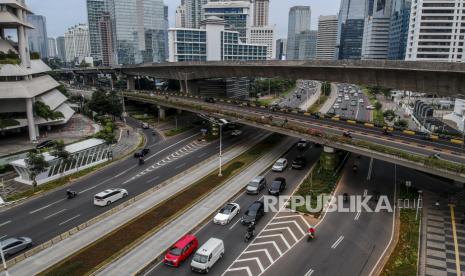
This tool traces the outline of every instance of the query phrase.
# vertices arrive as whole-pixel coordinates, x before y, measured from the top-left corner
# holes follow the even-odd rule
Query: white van
[[[210,269],[219,259],[223,257],[225,249],[224,248],[224,244],[222,240],[215,238],[210,238],[207,242],[200,247],[196,252],[191,263],[191,267],[192,271],[195,271],[203,273],[208,273]]]
[[[94,205],[101,206],[106,206],[116,201],[126,197],[128,195],[128,191],[124,189],[116,188],[118,189],[108,189],[95,195],[94,198]]]

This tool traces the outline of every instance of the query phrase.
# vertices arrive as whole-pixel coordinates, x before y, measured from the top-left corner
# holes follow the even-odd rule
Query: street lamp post
[[[222,128],[223,124],[219,124],[220,128],[220,145],[219,162],[219,172],[218,176],[221,177],[222,177]]]
[[[4,269],[5,273],[6,276],[9,276],[7,265],[6,263],[4,254],[3,249],[2,243],[0,241],[0,253]]]
[[[462,132],[462,154],[464,153],[465,139],[465,117],[463,117],[462,122],[462,129],[463,127]]]

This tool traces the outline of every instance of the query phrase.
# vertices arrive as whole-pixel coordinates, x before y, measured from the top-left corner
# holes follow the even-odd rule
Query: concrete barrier
[[[373,128],[376,126],[374,124],[370,123],[365,123],[364,125],[367,127]]]
[[[353,124],[357,124],[357,122],[352,120],[347,120],[347,123]]]
[[[464,141],[463,140],[455,139],[451,139],[450,142],[454,144],[456,144],[463,145],[464,143]]]
[[[409,130],[404,130],[403,133],[406,134],[410,135],[414,135],[417,134],[413,131]]]

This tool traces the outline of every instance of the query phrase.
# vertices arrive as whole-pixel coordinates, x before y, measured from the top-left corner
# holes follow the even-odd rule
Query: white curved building
[[[56,89],[61,85],[46,73],[52,70],[40,60],[31,60],[28,46],[27,31],[33,28],[27,21],[27,15],[32,13],[27,6],[24,0],[0,0],[0,51],[4,54],[11,54],[9,58],[0,57],[0,119],[2,122],[0,131],[4,134],[10,132],[18,132],[24,129],[28,129],[30,140],[35,141],[39,135],[39,126],[49,126],[63,124],[67,123],[75,112],[66,104],[67,98]],[[35,115],[34,108],[36,102],[39,101],[50,107],[51,111],[61,112],[64,117],[54,120],[48,120]],[[17,37],[17,41],[11,41],[6,39],[5,30],[12,30],[16,31]]]

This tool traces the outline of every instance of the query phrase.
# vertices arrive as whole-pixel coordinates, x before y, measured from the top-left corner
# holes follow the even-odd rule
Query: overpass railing
[[[137,93],[129,93],[125,92],[123,96],[142,99],[151,102],[173,107],[184,108],[188,110],[218,114],[239,119],[244,121],[248,121],[256,124],[269,125],[316,138],[322,140],[322,144],[334,146],[335,145],[349,145],[367,150],[389,155],[395,158],[416,163],[416,164],[437,170],[441,170],[465,178],[465,164],[462,164],[444,160],[432,158],[415,154],[383,145],[365,141],[351,139],[336,135],[329,134],[318,130],[301,126],[291,121],[286,123],[275,121],[270,123],[269,119],[238,112],[217,108],[213,105],[209,105],[198,102],[189,101],[186,99],[176,98],[169,95],[154,94],[150,95]],[[189,96],[193,98],[200,98],[197,96]]]

